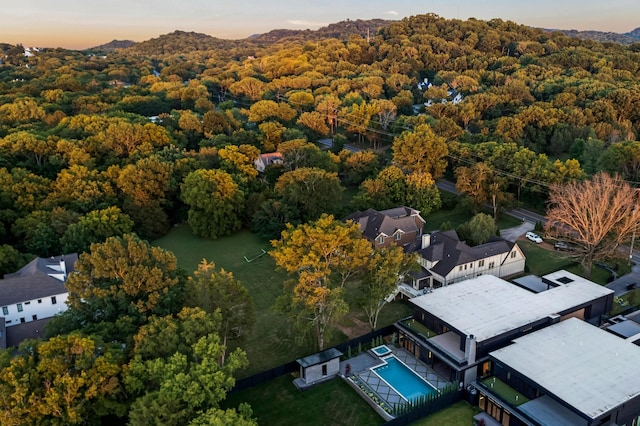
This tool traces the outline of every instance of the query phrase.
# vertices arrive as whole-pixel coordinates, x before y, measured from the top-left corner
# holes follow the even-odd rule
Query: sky
[[[15,44],[19,43],[29,47],[62,47],[72,49],[82,49],[106,43],[114,39],[142,41],[178,30],[204,33],[218,38],[239,39],[276,29],[314,29],[348,19],[371,19],[375,18],[395,20],[418,14],[433,13],[446,18],[466,19],[470,17],[485,20],[498,18],[536,27],[620,32],[624,33],[640,26],[640,0],[392,0],[278,0],[16,0],[3,5],[0,17],[0,42]]]

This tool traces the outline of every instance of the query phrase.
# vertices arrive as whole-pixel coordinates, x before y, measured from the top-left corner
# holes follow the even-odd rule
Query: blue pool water
[[[372,369],[377,374],[397,391],[407,400],[411,400],[423,395],[427,395],[437,393],[436,389],[431,386],[396,358],[394,356],[384,359],[388,364]]]
[[[379,356],[383,356],[391,353],[391,351],[386,345],[382,345],[372,349],[372,350],[375,354]]]

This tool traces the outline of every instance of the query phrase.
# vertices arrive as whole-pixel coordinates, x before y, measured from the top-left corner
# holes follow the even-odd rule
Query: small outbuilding
[[[295,386],[302,390],[329,379],[333,378],[339,374],[340,370],[340,357],[344,354],[333,347],[321,352],[302,358],[296,360],[300,367],[300,377],[294,381]]]

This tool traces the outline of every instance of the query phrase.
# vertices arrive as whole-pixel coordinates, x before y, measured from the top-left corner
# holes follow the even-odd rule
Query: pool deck
[[[368,352],[363,354],[359,355],[341,363],[341,373],[345,374],[346,364],[350,365],[350,374],[355,376],[364,383],[382,399],[391,405],[399,404],[403,404],[407,401],[375,373],[370,368],[382,365],[385,363],[378,357]],[[449,383],[421,361],[405,350],[401,348],[393,348],[392,353],[417,374],[424,379],[431,385],[439,390],[444,388]]]

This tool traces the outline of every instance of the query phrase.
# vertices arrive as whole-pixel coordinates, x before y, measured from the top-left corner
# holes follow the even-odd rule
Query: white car
[[[540,236],[533,232],[527,232],[526,234],[526,238],[536,243],[542,243],[543,241],[543,240]]]

